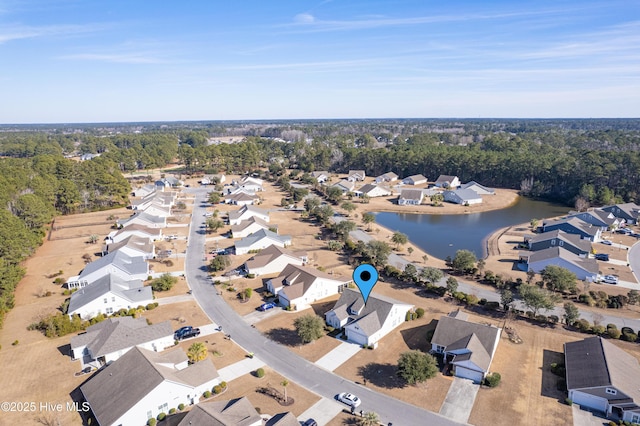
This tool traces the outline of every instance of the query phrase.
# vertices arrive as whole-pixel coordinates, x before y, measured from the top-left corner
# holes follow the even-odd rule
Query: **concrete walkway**
[[[591,412],[584,410],[577,404],[572,404],[573,424],[575,426],[602,426],[608,422],[604,417],[599,417],[595,415]]]
[[[282,308],[277,307],[271,309],[267,311],[255,311],[245,315],[242,317],[245,322],[250,325],[253,325],[265,319],[285,312]]]
[[[439,413],[444,416],[457,422],[463,423],[467,423],[477,395],[480,386],[467,379],[455,377],[450,387],[444,402]]]
[[[361,346],[357,344],[349,342],[341,342],[339,346],[334,349],[315,362],[316,365],[329,371],[333,371],[352,357],[361,349]]]
[[[237,378],[248,374],[265,365],[263,361],[254,356],[254,358],[246,358],[241,361],[235,363],[219,370],[218,371],[221,381],[229,382]]]
[[[299,422],[303,422],[311,418],[312,418],[321,426],[328,424],[334,417],[346,408],[346,405],[340,403],[334,400],[331,400],[327,398],[322,398],[322,399],[302,413],[297,419]]]

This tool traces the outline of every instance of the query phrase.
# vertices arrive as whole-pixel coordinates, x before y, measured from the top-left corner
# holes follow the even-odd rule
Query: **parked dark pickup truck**
[[[179,336],[178,340],[182,340],[194,337],[197,337],[201,333],[199,328],[194,328],[192,329],[187,331],[183,333]]]

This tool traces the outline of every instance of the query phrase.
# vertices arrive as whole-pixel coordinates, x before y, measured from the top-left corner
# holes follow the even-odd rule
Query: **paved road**
[[[284,347],[266,338],[254,328],[250,327],[216,292],[215,288],[208,282],[203,255],[205,236],[201,232],[200,226],[203,221],[201,202],[205,200],[207,189],[192,188],[187,191],[196,195],[189,238],[190,242],[185,263],[186,277],[196,300],[211,320],[222,326],[225,333],[230,334],[232,339],[247,351],[254,352],[262,361],[280,374],[325,398],[332,399],[339,392],[346,391],[358,395],[364,403],[358,408],[367,411],[375,411],[379,416],[383,424],[390,422],[403,425],[426,424],[435,426],[460,424],[435,413],[430,412],[382,394],[373,391],[327,371],[296,355]]]
[[[632,271],[637,281],[640,283],[640,242],[638,242],[629,249],[628,254],[628,260]]]

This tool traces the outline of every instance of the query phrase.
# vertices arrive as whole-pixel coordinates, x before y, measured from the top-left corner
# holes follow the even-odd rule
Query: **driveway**
[[[245,315],[242,318],[247,324],[252,325],[271,317],[286,312],[282,309],[278,307],[271,309],[267,311],[255,311]]]
[[[471,380],[454,377],[453,382],[441,407],[440,414],[457,422],[463,423],[467,423],[477,395],[480,385],[473,383]]]
[[[336,415],[346,409],[346,405],[340,403],[328,398],[322,398],[322,399],[302,413],[297,419],[299,422],[303,422],[311,418],[313,418],[320,426],[325,425],[331,421]]]
[[[573,423],[574,426],[602,426],[608,422],[604,417],[600,417],[589,411],[581,409],[580,405],[574,404],[572,405]]]
[[[361,349],[360,345],[348,342],[341,342],[340,345],[335,348],[314,363],[317,365],[329,371],[333,371],[352,357]]]

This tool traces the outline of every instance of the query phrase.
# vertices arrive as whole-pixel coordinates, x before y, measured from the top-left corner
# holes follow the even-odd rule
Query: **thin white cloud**
[[[53,37],[75,35],[91,33],[103,30],[106,26],[103,24],[85,24],[81,25],[69,25],[35,26],[13,25],[5,26],[0,29],[0,44],[6,43],[12,41],[25,39]]]
[[[166,62],[158,58],[141,53],[135,54],[136,53],[113,54],[83,53],[85,54],[77,54],[61,56],[60,59],[93,61],[129,64],[157,64],[164,63]]]
[[[315,19],[313,15],[309,13],[300,13],[294,17],[294,21],[297,23],[302,24],[309,24],[315,22]]]

